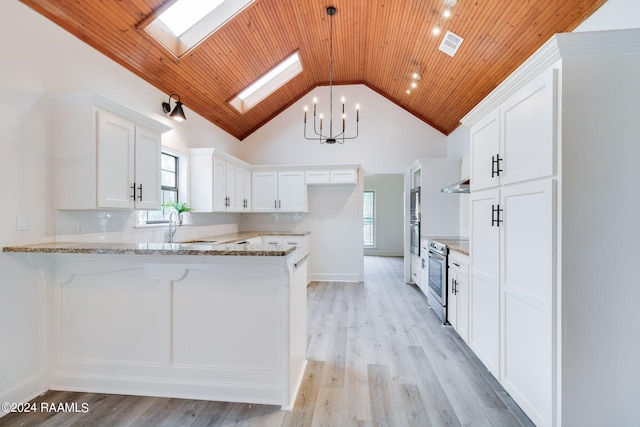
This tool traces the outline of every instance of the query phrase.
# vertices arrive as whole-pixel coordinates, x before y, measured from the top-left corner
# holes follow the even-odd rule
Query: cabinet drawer
[[[448,267],[454,270],[460,274],[466,277],[468,276],[468,256],[454,251],[451,251],[448,258]]]

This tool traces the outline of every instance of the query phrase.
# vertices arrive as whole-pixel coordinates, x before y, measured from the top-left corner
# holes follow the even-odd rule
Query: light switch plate
[[[28,217],[26,214],[22,213],[17,213],[16,216],[16,231],[28,231]]]

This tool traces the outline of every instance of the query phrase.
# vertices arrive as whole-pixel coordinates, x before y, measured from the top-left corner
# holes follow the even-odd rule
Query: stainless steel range
[[[430,307],[438,316],[444,325],[446,323],[447,315],[447,263],[448,247],[444,244],[437,241],[431,240],[428,246],[429,249],[428,254],[428,289],[427,300]]]

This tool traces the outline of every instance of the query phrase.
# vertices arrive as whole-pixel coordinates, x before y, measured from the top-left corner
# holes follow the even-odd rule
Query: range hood
[[[470,179],[468,178],[466,179],[465,179],[445,187],[441,189],[441,192],[448,193],[470,193]]]

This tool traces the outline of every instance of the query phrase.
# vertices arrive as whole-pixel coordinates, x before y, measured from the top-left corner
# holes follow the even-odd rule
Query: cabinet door
[[[555,244],[554,230],[555,218],[555,183],[552,179],[504,187],[501,192],[501,205],[504,209],[504,226],[502,230],[500,279],[501,283],[501,382],[517,403],[529,414],[537,414],[541,419],[533,419],[538,425],[552,425],[552,416],[554,335],[553,318],[556,273],[554,268]]]
[[[121,117],[99,110],[98,115],[97,168],[97,207],[106,208],[133,208],[133,189],[135,149],[135,125]]]
[[[501,184],[508,184],[552,175],[555,169],[556,129],[556,69],[549,69],[533,80],[512,96],[500,107],[501,114],[502,138],[501,152],[504,157],[503,168],[501,175]]]
[[[254,172],[252,175],[252,208],[253,212],[274,212],[277,210],[278,188],[278,172]]]
[[[457,312],[457,319],[456,330],[461,338],[466,342],[468,342],[469,332],[469,283],[468,276],[462,272],[457,275],[456,282]]]
[[[500,230],[494,220],[493,208],[499,205],[499,197],[500,193],[498,189],[471,192],[470,203],[471,215],[470,238],[470,284],[469,293],[470,315],[469,345],[493,375],[499,379],[499,313],[500,309],[499,276]]]
[[[252,212],[252,175],[250,171],[244,169],[243,174],[244,174],[243,183],[243,211],[248,212]]]
[[[411,281],[419,287],[421,286],[420,278],[421,262],[421,258],[418,256],[412,253],[411,256],[410,267],[411,265]]]
[[[245,178],[244,169],[236,166],[235,173],[235,187],[234,191],[235,199],[235,210],[238,212],[242,212],[245,210],[244,179]]]
[[[457,330],[458,305],[457,296],[455,290],[455,285],[457,277],[457,270],[452,267],[448,268],[447,289],[447,320],[452,327]]]
[[[225,184],[226,204],[225,202],[227,212],[233,212],[237,211],[238,207],[236,193],[236,166],[232,164],[227,162],[225,169]]]
[[[208,155],[194,155],[192,154],[190,158],[190,176],[191,198],[191,206],[198,212],[213,212],[213,198],[214,192],[213,185],[214,181],[213,170],[213,158]]]
[[[143,127],[137,126],[135,133],[135,179],[136,193],[135,208],[149,210],[160,209],[161,205],[161,183],[160,179],[161,161],[161,137],[159,133]]]
[[[305,181],[307,185],[324,184],[330,184],[330,172],[327,170],[323,171],[305,171]]]
[[[357,184],[357,179],[358,175],[356,170],[331,170],[330,173],[330,180],[331,184]]]
[[[278,210],[282,212],[306,212],[306,189],[304,172],[298,171],[294,171],[290,172],[278,172]]]
[[[470,183],[472,191],[494,187],[500,184],[500,180],[497,168],[497,164],[498,156],[503,157],[500,153],[500,139],[499,110],[497,109],[488,115],[471,128],[471,139],[470,143],[471,159],[471,176]]]
[[[227,164],[224,160],[214,157],[213,162],[213,208],[214,212],[226,212],[228,203],[227,198],[226,178],[227,176]]]

